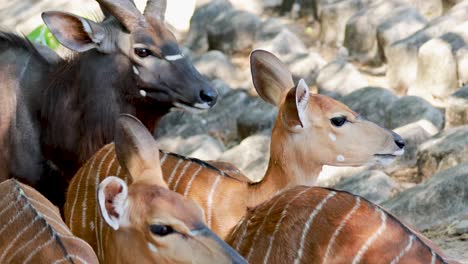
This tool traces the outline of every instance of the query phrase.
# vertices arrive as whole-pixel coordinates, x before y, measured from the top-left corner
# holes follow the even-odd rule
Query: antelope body
[[[348,166],[390,162],[398,155],[403,154],[404,141],[397,135],[361,118],[357,114],[341,103],[329,97],[309,94],[307,85],[302,81],[295,87],[290,73],[285,65],[270,53],[258,50],[251,54],[251,69],[255,86],[260,96],[267,101],[279,107],[278,117],[272,132],[270,160],[267,172],[260,183],[251,183],[233,166],[227,163],[213,162],[204,162],[167,153],[161,153],[161,163],[164,177],[170,189],[192,199],[204,208],[207,223],[220,237],[225,238],[246,212],[248,207],[254,207],[271,198],[275,193],[292,186],[314,184],[323,165]],[[91,169],[92,174],[118,174],[119,170],[117,165],[109,168],[96,166]],[[100,164],[104,159],[113,160],[115,155],[111,151],[108,156],[98,155],[93,163]],[[222,170],[215,167],[219,166]]]
[[[425,237],[409,228],[383,209],[361,197],[342,191],[317,187],[297,186],[281,192],[266,202],[250,210],[225,240],[246,258],[249,263],[335,263],[392,263],[425,264],[448,263],[441,255],[440,251],[428,241]]]
[[[168,189],[160,170],[158,149],[152,136],[139,121],[129,116],[122,116],[119,120],[115,142],[117,155],[111,155],[114,150],[113,145],[106,145],[96,154],[100,159],[94,157],[81,168],[70,184],[65,205],[65,218],[73,233],[90,243],[96,252],[101,263],[246,263],[240,256],[205,226],[203,213],[196,203]],[[113,170],[117,170],[117,176],[108,176]],[[119,168],[118,163],[122,164],[123,169]]]
[[[192,110],[209,108],[215,104],[217,93],[182,54],[174,36],[164,25],[165,1],[148,1],[144,14],[139,13],[132,0],[98,0],[106,16],[101,23],[63,12],[46,12],[42,14],[43,20],[61,43],[77,53],[66,59],[61,59],[49,51],[39,51],[26,40],[12,34],[0,33],[0,121],[0,145],[0,180],[15,177],[37,188],[56,204],[61,205],[68,182],[81,165],[100,148],[113,140],[116,117],[121,113],[130,113],[137,116],[152,131],[160,118],[173,107]]]
[[[0,191],[3,195],[0,201],[0,263],[80,263],[97,264],[98,262],[96,255],[90,245],[84,241],[74,236],[62,220],[59,212],[55,206],[39,193],[35,190],[28,186],[20,183],[15,180],[11,179],[0,183]]]

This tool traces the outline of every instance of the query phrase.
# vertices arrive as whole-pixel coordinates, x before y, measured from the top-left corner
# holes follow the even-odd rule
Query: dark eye
[[[346,117],[342,116],[338,117],[335,117],[330,119],[330,120],[332,124],[333,125],[337,127],[340,127],[344,125],[347,121]]]
[[[150,55],[151,55],[151,51],[145,48],[135,48],[134,51],[136,55],[142,58],[146,57]]]
[[[165,225],[150,225],[150,231],[154,234],[160,236],[165,236],[174,232],[173,228],[169,226]]]

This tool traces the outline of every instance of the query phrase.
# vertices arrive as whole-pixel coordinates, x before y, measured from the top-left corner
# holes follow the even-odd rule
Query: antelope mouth
[[[404,153],[404,149],[399,149],[401,150],[398,150],[392,153],[375,154],[373,155],[380,158],[395,158],[399,156],[402,156]]]
[[[173,105],[175,106],[174,110],[179,110],[186,111],[192,113],[196,113],[196,114],[205,112],[209,109],[212,108],[206,103],[202,103],[204,104],[198,103],[192,104],[188,104],[185,102],[179,101],[181,102],[174,102]]]

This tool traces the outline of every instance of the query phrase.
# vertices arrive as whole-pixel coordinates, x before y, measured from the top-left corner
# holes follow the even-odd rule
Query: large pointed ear
[[[256,50],[251,53],[250,58],[251,72],[254,86],[260,96],[267,102],[276,106],[279,106],[282,98],[286,91],[287,91],[294,87],[294,83],[292,77],[292,75],[285,64],[280,61],[276,56],[264,50]]]
[[[293,128],[299,126],[303,128],[307,126],[307,107],[309,100],[310,95],[308,86],[302,78],[295,89],[291,89],[288,93],[284,102],[284,107],[282,113],[282,117],[285,124],[289,127]]]
[[[79,52],[83,52],[95,48],[99,48],[100,44],[104,41],[106,32],[102,26],[90,20],[64,12],[51,11],[42,13],[42,19],[50,30],[61,44],[70,49]]]
[[[162,175],[159,156],[159,151],[156,142],[151,134],[143,124],[135,117],[127,114],[123,114],[118,118],[115,136],[115,147],[117,158],[121,165],[129,174],[134,182],[141,182],[143,181],[150,184],[155,184],[160,186],[167,187]]]
[[[108,176],[99,184],[97,194],[97,198],[101,214],[105,222],[115,230],[117,230],[119,227],[128,222],[128,216],[127,212],[128,208],[128,188],[126,183],[121,179],[117,177],[113,176]]]

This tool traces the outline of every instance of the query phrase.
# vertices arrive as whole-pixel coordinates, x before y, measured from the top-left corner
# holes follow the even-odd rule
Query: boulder
[[[285,29],[287,29],[282,19],[278,18],[269,18],[267,19],[261,23],[256,33],[256,37],[255,38],[257,42],[269,41],[270,40],[274,38],[281,32]]]
[[[452,168],[441,171],[428,180],[412,188],[406,190],[398,194],[393,198],[383,203],[382,206],[390,211],[398,217],[414,226],[421,231],[439,225],[446,225],[450,223],[455,219],[460,218],[468,214],[468,164],[464,163]]]
[[[220,99],[218,102],[212,109],[206,112],[198,114],[193,114],[180,111],[174,111],[163,117],[156,132],[157,138],[176,135],[186,138],[191,136],[203,134],[208,134],[220,140],[227,145],[238,138],[237,127],[237,119],[246,105],[248,104],[248,95],[244,92],[240,90],[233,90]]]
[[[366,87],[354,91],[349,94],[342,97],[341,101],[348,106],[353,110],[361,115],[368,120],[373,122],[383,127],[385,126],[385,120],[387,108],[391,104],[399,98],[390,90],[378,87]]]
[[[418,149],[417,155],[418,175],[420,180],[429,178],[434,174],[445,169],[458,165],[458,164],[468,162],[468,125],[450,129],[444,131],[422,144]]]
[[[384,17],[382,19],[376,30],[377,34],[377,42],[380,50],[379,51],[380,59],[386,62],[387,60],[387,49],[391,44],[408,37],[417,31],[421,29],[427,25],[427,21],[420,13],[417,9],[405,6],[397,8],[394,12]]]
[[[398,190],[398,185],[395,181],[382,171],[376,170],[367,170],[362,172],[345,179],[341,181],[333,187],[340,190],[344,190],[363,197],[371,201],[371,202],[379,204],[391,198]]]
[[[368,82],[353,65],[348,62],[346,58],[340,57],[321,68],[319,73],[317,77],[317,85],[319,92],[333,97],[341,97],[361,88],[368,86]]]
[[[354,175],[362,173],[370,169],[366,166],[354,167],[344,167],[346,166],[340,167],[324,165],[315,183],[311,183],[311,185],[315,185],[325,187],[333,187],[341,181]]]
[[[318,17],[320,22],[321,30],[320,37],[320,41],[325,44],[340,46],[342,45],[344,38],[345,29],[348,19],[352,17],[358,11],[365,6],[364,1],[358,0],[344,0],[338,1],[321,1]]]
[[[445,128],[450,128],[464,125],[468,125],[468,85],[461,88],[450,96],[446,101],[445,124]]]
[[[262,131],[267,130],[271,131],[277,116],[277,107],[274,106],[266,102],[259,97],[252,97],[248,105],[244,108],[242,113],[239,117],[237,121],[238,132],[241,139],[243,139],[251,135],[256,134]]]
[[[462,47],[467,47],[468,37],[468,21],[462,24],[437,38],[434,38],[428,41],[420,47],[417,59],[417,73],[415,83],[409,87],[408,94],[420,96],[432,101],[445,98],[453,92],[459,87],[458,75],[457,58],[456,54]],[[464,57],[462,52],[458,57],[463,61]]]
[[[418,68],[418,62],[417,58],[419,49],[422,45],[432,38],[440,36],[464,22],[468,19],[468,1],[465,1],[458,4],[451,9],[444,15],[430,21],[427,26],[416,32],[410,36],[394,43],[389,46],[386,53],[388,64],[387,76],[390,87],[400,94],[405,94],[409,87],[415,82]]]
[[[232,9],[232,5],[229,0],[214,0],[202,5],[196,9],[190,21],[190,28],[186,38],[185,42],[188,48],[197,53],[208,51],[207,25],[211,24],[217,17]]]
[[[158,139],[158,143],[160,148],[166,151],[173,152],[182,155],[197,158],[203,160],[214,160],[218,158],[225,150],[224,144],[218,140],[208,135],[197,135],[186,138],[178,137],[172,137],[166,136]]]
[[[270,135],[267,133],[256,134],[245,139],[238,145],[228,150],[222,154],[219,160],[229,162],[233,164],[238,168],[253,181],[257,182],[261,180],[265,174],[269,159],[270,147]]]
[[[440,130],[443,126],[444,119],[443,114],[441,111],[434,107],[428,102],[422,98],[415,96],[404,96],[397,100],[392,103],[388,108],[386,120],[386,128],[392,129],[421,120],[427,120],[431,122],[436,128]]]
[[[223,98],[232,90],[230,86],[222,80],[220,79],[215,79],[211,81],[211,85],[218,93],[218,100]]]
[[[356,13],[347,21],[345,29],[344,45],[349,51],[350,58],[364,64],[371,65],[380,65],[382,61],[378,43],[377,42],[376,34],[377,26],[384,20],[395,12],[396,8],[404,4],[404,0],[389,0],[387,1],[377,1],[367,7],[362,9]]]
[[[231,61],[230,58],[220,51],[212,50],[198,57],[194,58],[193,63],[199,72],[206,76],[210,79],[221,79],[223,80],[232,86],[235,84],[238,79],[238,75],[237,70]]]
[[[245,52],[250,50],[253,46],[257,29],[261,23],[260,19],[255,15],[246,11],[236,10],[230,10],[223,13],[214,20],[207,23],[208,40],[209,48],[220,50],[226,53],[230,54],[238,52]]]
[[[263,41],[259,41],[255,46],[256,49],[263,49],[271,52],[277,56],[282,60],[288,59],[292,55],[300,54],[304,54],[308,52],[307,48],[303,42],[297,35],[286,28],[282,28],[273,38],[268,38],[268,36],[272,36],[274,33],[266,35],[262,34],[258,36],[259,40],[263,39]]]

